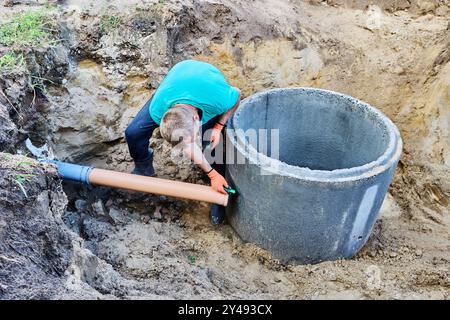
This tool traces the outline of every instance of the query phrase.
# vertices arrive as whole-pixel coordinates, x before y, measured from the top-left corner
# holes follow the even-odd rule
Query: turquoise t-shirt
[[[150,114],[153,120],[159,125],[166,111],[173,106],[180,103],[192,105],[202,111],[201,119],[201,123],[204,124],[214,117],[224,113],[234,106],[238,99],[239,93],[238,89],[229,85],[224,76],[218,69],[209,63],[193,60],[185,60],[176,64],[169,72],[155,92],[149,107]]]

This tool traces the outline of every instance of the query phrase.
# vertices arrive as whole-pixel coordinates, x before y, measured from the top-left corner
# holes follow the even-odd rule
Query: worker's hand
[[[210,146],[211,150],[215,149],[215,147],[219,144],[221,135],[221,132],[224,127],[225,126],[220,123],[216,123],[213,128],[212,130],[211,139],[210,137],[211,144]]]
[[[220,192],[224,194],[227,194],[225,190],[224,191],[224,186],[229,188],[228,184],[222,175],[217,172],[217,171],[213,169],[212,171],[208,173],[208,176],[211,180],[211,187],[216,191]]]

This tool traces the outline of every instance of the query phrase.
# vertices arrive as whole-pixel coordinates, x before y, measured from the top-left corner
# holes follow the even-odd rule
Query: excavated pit
[[[370,240],[354,259],[307,266],[282,264],[263,249],[242,241],[228,225],[217,228],[210,227],[207,205],[182,202],[167,198],[64,183],[65,195],[59,183],[50,183],[53,176],[37,164],[27,169],[29,159],[0,155],[0,238],[0,299],[47,298],[107,299],[124,298],[195,298],[277,299],[282,298],[448,298],[448,218],[441,206],[448,204],[448,165],[445,144],[449,59],[446,39],[448,22],[444,14],[416,17],[401,10],[394,15],[376,10],[356,10],[288,1],[267,1],[258,5],[243,1],[167,1],[163,4],[152,1],[97,1],[93,7],[87,2],[72,0],[57,5],[61,10],[52,14],[58,39],[54,45],[27,49],[27,73],[16,72],[0,76],[0,149],[12,153],[21,151],[27,135],[37,143],[52,142],[59,159],[128,173],[132,164],[123,137],[124,129],[173,64],[181,59],[194,58],[213,63],[221,69],[232,84],[241,88],[245,96],[273,87],[314,86],[348,93],[378,106],[400,126],[408,151],[403,154],[397,181],[387,196]],[[170,160],[168,147],[155,135],[152,144],[155,148],[156,169],[161,177],[203,184],[201,174],[189,165],[181,165]],[[289,155],[281,154],[285,163],[319,169],[353,167],[337,158],[314,167],[312,157],[290,159]],[[0,18],[6,20],[10,14],[43,6],[18,0],[13,7],[1,7]],[[360,161],[378,157],[376,147],[369,144],[372,154],[360,154]],[[107,21],[120,21],[114,30],[103,23]],[[27,199],[16,181],[19,177],[28,195]],[[271,214],[281,217],[277,208]],[[449,6],[441,3],[437,11]],[[325,145],[322,150],[335,150]],[[316,24],[325,19],[330,23]]]

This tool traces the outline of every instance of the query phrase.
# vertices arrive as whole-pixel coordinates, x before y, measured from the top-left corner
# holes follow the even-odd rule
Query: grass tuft
[[[23,184],[24,184],[25,181],[28,181],[28,179],[33,177],[36,175],[32,174],[16,174],[14,180],[18,185],[25,197],[28,198],[28,195]]]
[[[11,52],[9,52],[4,55],[0,57],[0,72],[2,73],[20,69],[24,67],[25,66],[25,62],[24,58],[22,54],[18,54]]]
[[[187,257],[188,261],[192,264],[195,264],[196,260],[196,257],[192,255],[188,255]]]
[[[48,40],[49,33],[47,32],[48,24],[45,13],[41,11],[29,11],[15,15],[11,19],[11,20],[0,25],[0,43],[9,46],[28,46],[39,45],[44,41]]]
[[[119,17],[111,15],[103,14],[100,20],[100,31],[103,33],[107,33],[111,32],[115,30],[119,27],[121,22]]]

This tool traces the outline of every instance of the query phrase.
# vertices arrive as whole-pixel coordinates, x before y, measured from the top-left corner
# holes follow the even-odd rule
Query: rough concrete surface
[[[103,1],[69,0],[46,9],[53,23],[51,35],[55,41],[22,50],[27,61],[24,67],[0,75],[0,151],[10,152],[0,154],[0,298],[100,298],[104,299],[127,298],[354,298],[358,299],[449,298],[450,225],[449,210],[449,140],[450,96],[449,1],[381,1],[378,6],[369,1],[320,1],[259,0],[195,1]],[[123,171],[131,170],[131,163],[123,137],[123,130],[175,62],[186,58],[194,58],[214,63],[246,97],[261,90],[280,87],[313,86],[348,94],[379,108],[399,127],[404,143],[404,152],[369,241],[354,259],[303,266],[284,265],[255,245],[243,243],[228,225],[217,228],[209,226],[207,205],[159,197],[64,184],[64,191],[49,169],[14,154],[24,152],[24,141],[28,135],[35,142],[49,141],[58,158]],[[205,184],[204,176],[190,165],[170,157],[170,149],[156,131],[152,139],[158,176]],[[0,1],[0,24],[16,13],[50,7],[43,1]],[[0,44],[0,56],[12,48]]]
[[[335,92],[312,88],[282,88],[260,92],[244,100],[229,123],[229,127],[237,131],[227,131],[227,142],[231,142],[231,148],[227,146],[227,155],[235,154],[236,159],[245,158],[245,163],[234,161],[226,166],[226,177],[237,190],[238,195],[226,208],[229,223],[243,239],[260,245],[283,262],[314,263],[353,257],[367,241],[379,212],[402,152],[402,143],[398,130],[393,123],[376,109],[355,99]],[[271,130],[255,139],[246,134],[250,130],[256,132],[262,129]],[[275,128],[280,143],[262,143],[272,140],[271,133]]]

